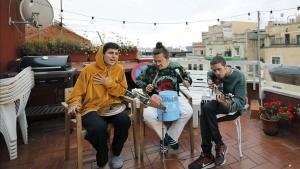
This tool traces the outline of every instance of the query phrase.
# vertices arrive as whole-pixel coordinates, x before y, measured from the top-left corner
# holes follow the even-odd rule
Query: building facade
[[[245,52],[246,48],[247,34],[246,32],[250,30],[256,30],[257,23],[251,22],[229,21],[222,21],[221,20],[220,25],[216,25],[210,26],[208,32],[203,32],[202,35],[202,41],[205,46],[206,46],[206,50],[205,53],[206,57],[212,57],[218,55],[234,59],[238,59],[237,60],[246,58]]]
[[[266,31],[266,36],[264,40],[264,45],[261,50],[261,56],[267,64],[280,64],[287,65],[300,66],[300,16],[296,16],[297,19],[291,20],[286,23],[283,23],[269,22],[265,29]]]

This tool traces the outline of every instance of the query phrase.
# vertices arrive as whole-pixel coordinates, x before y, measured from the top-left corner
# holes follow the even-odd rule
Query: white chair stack
[[[17,133],[16,125],[17,118],[20,125],[24,143],[28,144],[27,126],[28,127],[26,118],[25,109],[31,90],[34,85],[34,73],[29,66],[15,76],[10,78],[0,79],[0,131],[4,136],[5,141],[9,152],[10,160],[17,158]]]

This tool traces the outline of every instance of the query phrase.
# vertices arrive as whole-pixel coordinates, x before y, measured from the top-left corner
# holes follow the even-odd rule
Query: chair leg
[[[137,125],[135,124],[133,126],[133,131],[134,145],[134,153],[135,159],[139,159],[139,154],[138,150],[139,140],[137,138],[137,132],[138,134],[137,129]],[[136,123],[137,122],[132,122],[135,123]]]
[[[235,121],[237,133],[238,141],[238,145],[240,157],[241,159],[243,157],[241,145],[241,128],[240,117],[238,117]]]
[[[66,111],[65,113],[65,132],[64,130],[65,134],[65,147],[64,151],[65,155],[64,154],[65,160],[68,160],[69,159],[70,143],[70,117]]]
[[[193,126],[193,122],[191,118],[188,122],[189,128],[190,142],[191,154],[195,153],[194,152],[194,139]]]
[[[21,130],[24,143],[24,144],[28,144],[28,130],[27,132],[28,126],[26,117],[25,110],[20,114],[20,117],[19,115],[18,119],[20,126]]]
[[[16,123],[17,119],[16,114],[11,112],[15,112],[15,107],[10,104],[9,105],[1,107],[0,108],[0,130],[2,133],[5,139],[6,144],[8,149],[10,160],[18,158],[17,157],[17,138]]]
[[[139,124],[140,124],[140,136],[139,134],[140,142],[140,150],[139,154],[141,162],[143,159],[144,149],[144,145],[145,129],[145,125],[143,119],[143,110],[144,108],[142,104],[140,106]]]
[[[77,151],[78,165],[78,169],[83,169],[83,152],[82,137],[82,131],[81,116],[82,115],[78,114],[76,115],[77,127]]]

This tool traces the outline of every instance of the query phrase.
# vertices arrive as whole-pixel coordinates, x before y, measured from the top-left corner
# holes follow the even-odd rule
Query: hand
[[[97,85],[98,84],[105,85],[105,83],[110,80],[112,79],[109,77],[104,77],[103,75],[99,74],[97,74],[97,75],[93,77],[93,79]]]
[[[213,89],[215,85],[212,80],[208,80],[207,83],[208,83],[208,87],[211,89]]]
[[[153,90],[153,85],[152,84],[148,84],[146,87],[146,91],[149,93],[151,93]]]
[[[224,94],[220,92],[220,93],[216,95],[216,99],[219,103],[220,104],[224,107],[228,107],[227,102],[225,100],[225,95]]]
[[[183,85],[187,88],[191,87],[190,86],[190,84],[188,80],[183,80]]]
[[[150,101],[151,105],[149,106],[158,107],[161,105],[162,99],[161,97],[155,94],[154,94],[150,97]]]
[[[82,106],[77,105],[70,107],[68,110],[68,114],[70,115],[74,115],[80,111],[81,107]]]

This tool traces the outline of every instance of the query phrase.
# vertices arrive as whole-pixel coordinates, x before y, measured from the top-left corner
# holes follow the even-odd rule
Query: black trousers
[[[211,153],[212,145],[212,141],[214,141],[216,145],[218,145],[223,144],[222,137],[219,130],[218,123],[217,114],[225,114],[229,113],[227,109],[221,106],[216,100],[212,100],[202,105],[201,108],[200,124],[201,130],[202,143],[201,146],[204,153]]]
[[[128,137],[128,129],[130,128],[131,122],[127,111],[125,111],[116,115],[104,117],[105,116],[100,116],[94,111],[88,113],[82,117],[82,123],[84,127],[87,131],[87,134],[85,138],[91,143],[96,150],[97,152],[96,157],[97,161],[97,165],[100,167],[104,166],[108,161],[108,148],[107,141],[108,137],[107,132],[108,123],[112,123],[114,127],[114,134],[113,141],[111,146],[112,152],[112,154],[116,156],[120,155],[122,149],[124,144]]]

